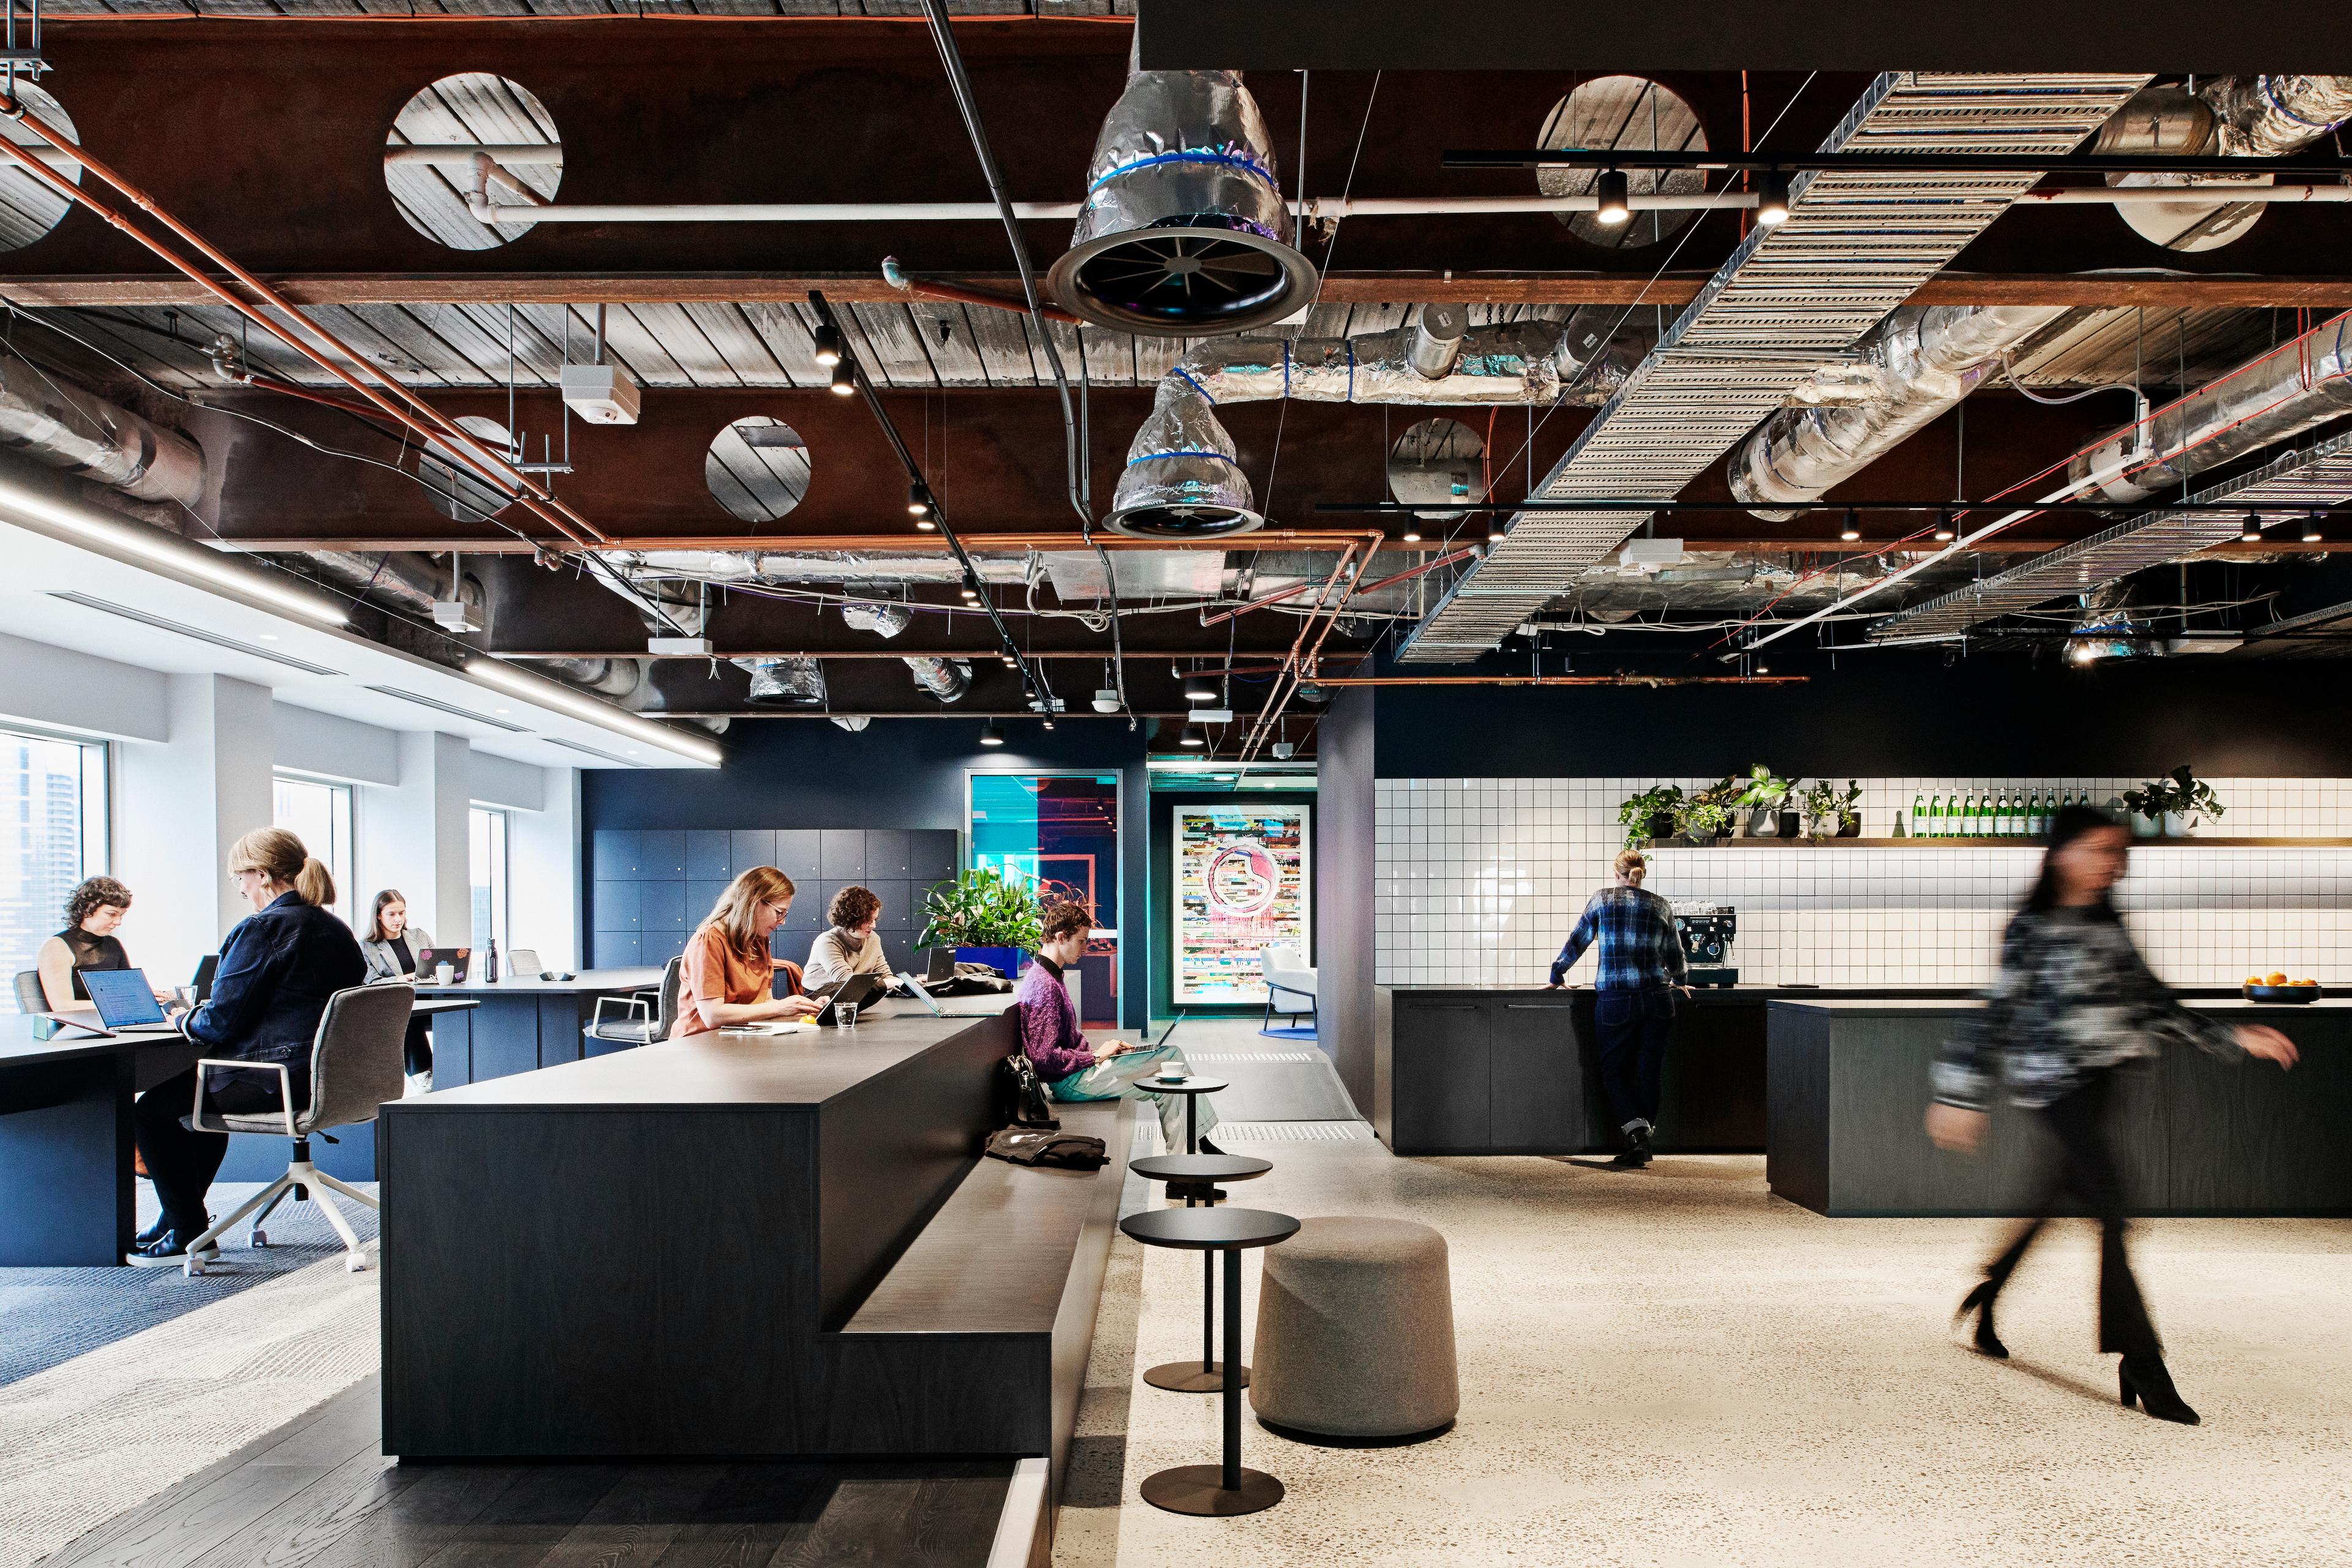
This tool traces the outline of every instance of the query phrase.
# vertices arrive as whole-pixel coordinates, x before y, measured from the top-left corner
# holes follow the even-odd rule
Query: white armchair
[[[1318,971],[1306,963],[1299,949],[1274,944],[1261,949],[1261,963],[1269,995],[1261,1028],[1270,1026],[1278,1010],[1287,1018],[1318,1016]],[[1302,1015],[1297,1009],[1276,1006],[1284,994],[1304,998],[1307,1004]]]

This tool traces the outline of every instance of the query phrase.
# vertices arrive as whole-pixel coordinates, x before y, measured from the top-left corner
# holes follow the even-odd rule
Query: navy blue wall
[[[581,775],[583,857],[599,829],[866,828],[963,828],[967,770],[1093,770],[1123,775],[1121,994],[1123,1026],[1139,1028],[1147,991],[1149,871],[1144,834],[1146,728],[1130,732],[1121,721],[1068,719],[1049,733],[1033,722],[1007,721],[1008,745],[983,748],[978,720],[878,720],[859,734],[809,719],[738,721],[721,742],[728,757],[717,771],[587,770]],[[596,868],[583,862],[582,886],[593,889]]]

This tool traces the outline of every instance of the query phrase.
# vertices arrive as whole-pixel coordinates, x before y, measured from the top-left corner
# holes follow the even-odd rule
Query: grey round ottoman
[[[1307,1218],[1290,1242],[1265,1253],[1248,1395],[1263,1426],[1309,1441],[1375,1443],[1435,1436],[1453,1423],[1459,1400],[1446,1243],[1438,1231],[1413,1222],[1375,1217]]]

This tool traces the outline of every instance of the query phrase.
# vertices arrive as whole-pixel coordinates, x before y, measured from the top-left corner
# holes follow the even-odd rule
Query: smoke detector
[[[1097,689],[1092,700],[1092,705],[1096,712],[1108,714],[1118,712],[1120,706],[1119,694],[1114,687]]]
[[[1278,760],[1287,760],[1295,756],[1297,749],[1296,743],[1286,741],[1274,742],[1270,747],[1273,756]]]
[[[657,657],[704,658],[713,655],[712,640],[704,637],[670,637],[654,636],[647,638],[648,654]]]
[[[639,416],[642,395],[640,385],[625,368],[610,364],[563,365],[559,384],[563,403],[573,412],[590,423],[604,425],[635,425]]]
[[[436,626],[444,631],[455,634],[479,633],[483,628],[478,605],[463,599],[434,601],[431,607],[431,616]]]

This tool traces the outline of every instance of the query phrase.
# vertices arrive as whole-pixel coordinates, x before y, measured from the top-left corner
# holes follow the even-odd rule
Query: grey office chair
[[[345,989],[331,996],[312,1046],[310,1104],[298,1110],[284,1091],[289,1079],[284,1064],[200,1058],[191,1126],[208,1132],[281,1134],[293,1141],[289,1170],[191,1242],[184,1272],[192,1276],[205,1272],[204,1250],[217,1248],[217,1238],[252,1213],[251,1247],[268,1245],[262,1224],[289,1192],[300,1202],[312,1195],[346,1246],[345,1268],[355,1273],[367,1267],[361,1243],[330,1194],[336,1194],[379,1211],[380,1200],[314,1167],[309,1138],[331,1127],[372,1122],[383,1103],[403,1097],[403,1046],[415,999],[413,985],[389,984]],[[210,1067],[278,1071],[286,1105],[281,1110],[229,1115],[205,1107],[205,1069]]]
[[[536,950],[516,948],[510,951],[508,956],[507,971],[513,978],[536,978],[544,969]]]
[[[665,1039],[677,1016],[682,960],[675,956],[667,962],[658,991],[650,996],[642,993],[630,995],[599,997],[585,1036],[599,1042],[639,1047]],[[607,1021],[606,1007],[619,1008],[624,1016]]]
[[[37,970],[16,972],[15,978],[16,1001],[21,1013],[33,1014],[47,1012],[49,1008]]]

